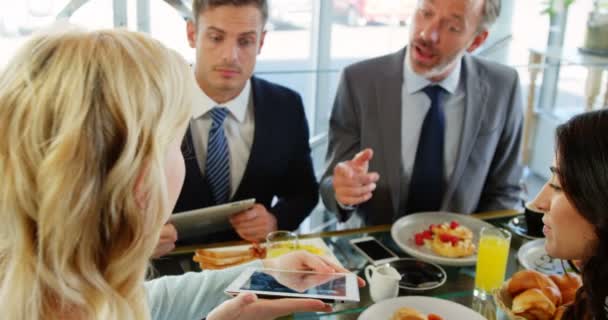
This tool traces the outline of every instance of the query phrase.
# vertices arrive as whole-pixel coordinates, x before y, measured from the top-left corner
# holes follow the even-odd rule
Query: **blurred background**
[[[553,155],[553,134],[555,126],[577,113],[596,108],[606,107],[608,98],[606,73],[608,69],[608,0],[503,0],[501,16],[491,31],[489,40],[475,54],[516,68],[520,75],[525,111],[525,135],[523,160],[527,167],[525,179],[530,195],[535,194],[549,174],[548,166]],[[268,34],[256,68],[256,75],[287,86],[299,92],[303,98],[310,127],[315,167],[319,176],[323,170],[329,117],[341,68],[356,61],[393,52],[407,44],[410,20],[417,0],[270,0],[270,16],[267,26]],[[0,0],[0,69],[4,66],[22,43],[31,33],[58,20],[66,20],[90,28],[124,27],[148,33],[178,51],[190,61],[194,61],[194,51],[187,44],[185,20],[190,13],[190,2],[178,0],[32,0],[16,1]],[[305,231],[313,231],[332,219],[319,205],[319,209],[300,226]]]

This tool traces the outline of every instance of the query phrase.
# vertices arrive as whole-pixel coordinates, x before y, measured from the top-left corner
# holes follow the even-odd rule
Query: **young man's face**
[[[199,14],[198,27],[192,22],[188,22],[187,27],[188,38],[190,46],[196,49],[196,58],[195,75],[200,88],[213,99],[225,100],[216,102],[222,103],[235,97],[240,93],[251,76],[255,66],[257,56],[261,50],[265,36],[264,23],[261,11],[253,5],[237,6],[225,5],[206,9]]]
[[[430,79],[440,80],[446,77],[452,70],[465,51],[472,51],[484,42],[488,31],[478,31],[482,19],[484,0],[419,0],[410,31],[410,42],[408,48],[408,63],[414,72]]]

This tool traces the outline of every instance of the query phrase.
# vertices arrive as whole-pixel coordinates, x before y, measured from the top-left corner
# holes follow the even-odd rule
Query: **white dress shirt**
[[[224,132],[227,140],[230,153],[230,180],[231,186],[230,197],[234,196],[244,174],[250,154],[254,136],[255,125],[253,107],[253,103],[251,93],[251,81],[249,80],[239,95],[226,103],[220,104],[211,99],[202,89],[195,90],[192,118],[190,123],[192,134],[195,152],[201,172],[204,175],[206,164],[206,157],[209,131],[212,121],[209,111],[216,106],[224,106],[230,111],[223,124]]]
[[[402,165],[407,183],[403,183],[404,195],[409,194],[409,182],[412,175],[420,134],[425,117],[431,105],[431,99],[421,90],[433,83],[412,71],[408,63],[404,59],[404,77],[402,87],[402,127],[401,131],[402,145]],[[452,72],[444,79],[436,84],[442,87],[447,93],[442,94],[443,104],[442,102],[445,118],[444,161],[444,171],[446,182],[450,178],[453,172],[458,154],[464,118],[465,98],[464,86],[461,80],[461,58]],[[406,53],[405,59],[409,58]]]

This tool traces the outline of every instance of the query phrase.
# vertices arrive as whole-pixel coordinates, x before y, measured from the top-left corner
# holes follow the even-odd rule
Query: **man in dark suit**
[[[256,60],[264,42],[264,25],[269,14],[266,0],[233,1],[207,0],[194,0],[193,5],[193,18],[187,22],[187,33],[190,46],[196,49],[196,64],[194,68],[197,85],[192,118],[183,144],[186,172],[185,182],[174,211],[179,212],[255,197],[256,203],[253,208],[237,214],[230,219],[233,230],[203,235],[196,239],[185,239],[188,243],[243,239],[250,241],[262,241],[267,233],[280,229],[295,230],[318,202],[318,184],[315,177],[310,152],[308,126],[300,96],[294,91],[252,76]],[[174,236],[166,239],[166,249],[170,250]],[[167,233],[173,226],[167,225]]]

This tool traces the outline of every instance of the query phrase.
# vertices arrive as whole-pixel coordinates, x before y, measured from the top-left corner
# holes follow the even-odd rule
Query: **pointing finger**
[[[369,148],[367,148],[355,155],[353,159],[352,158],[352,163],[357,166],[360,167],[366,166],[373,156],[373,150]]]

